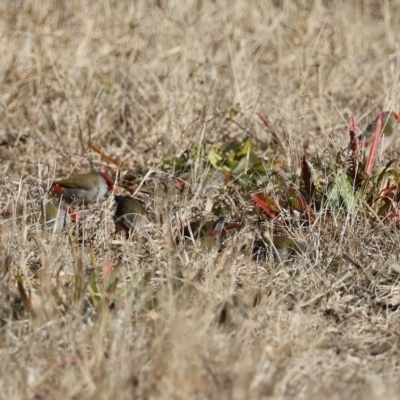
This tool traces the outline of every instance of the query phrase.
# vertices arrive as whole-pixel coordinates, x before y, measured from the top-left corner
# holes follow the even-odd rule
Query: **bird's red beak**
[[[99,175],[106,181],[108,188],[109,192],[110,191],[114,190],[114,182],[111,177],[107,174],[103,172],[100,172]]]
[[[52,184],[50,188],[54,193],[61,195],[65,194],[66,190],[65,188],[57,184]]]

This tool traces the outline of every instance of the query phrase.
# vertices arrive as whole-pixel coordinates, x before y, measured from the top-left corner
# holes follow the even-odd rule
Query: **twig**
[[[364,267],[357,261],[356,261],[349,256],[346,252],[342,252],[342,257],[349,262],[363,273],[366,278],[371,285],[375,285],[371,277]]]
[[[92,150],[99,154],[104,159],[112,164],[113,164],[119,168],[120,166],[118,162],[108,155],[98,147],[95,145],[89,142],[88,143],[88,144]]]

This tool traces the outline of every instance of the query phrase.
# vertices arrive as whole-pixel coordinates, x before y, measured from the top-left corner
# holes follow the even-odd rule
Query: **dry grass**
[[[319,223],[295,233],[309,244],[306,253],[278,266],[272,260],[257,264],[240,245],[249,234],[248,228],[236,233],[221,253],[172,254],[159,246],[163,230],[155,224],[139,241],[127,242],[115,236],[112,218],[113,203],[111,199],[80,211],[83,228],[79,242],[74,228],[58,234],[5,222],[1,225],[0,314],[0,382],[2,398],[62,399],[77,398],[194,399],[329,398],[390,399],[399,398],[400,296],[396,275],[388,267],[400,259],[399,232],[384,225],[374,225],[360,217],[326,225]],[[204,139],[215,142],[248,136],[286,159],[286,165],[294,171],[303,153],[312,156],[344,147],[348,142],[347,123],[352,112],[362,127],[382,109],[398,109],[400,94],[400,2],[387,0],[341,1],[237,1],[70,1],[66,2],[29,0],[1,2],[0,79],[1,174],[4,184],[0,190],[1,210],[35,200],[39,185],[74,171],[88,170],[88,154],[99,167],[115,174],[115,168],[95,154],[82,150],[79,124],[84,136],[120,162],[122,175],[178,153]],[[111,311],[106,297],[94,307],[85,302],[77,286],[93,269],[100,270],[107,261],[119,262],[120,285],[129,281],[125,295],[115,294]],[[261,109],[273,122],[287,148],[286,156],[254,114]],[[27,312],[15,281],[19,274],[31,299],[32,312]],[[231,108],[241,111],[235,119],[247,132],[226,118]],[[341,256],[344,251],[360,262],[366,273]],[[5,256],[13,256],[7,273]],[[206,203],[200,198],[195,201],[199,209]],[[395,147],[389,155],[399,155]]]

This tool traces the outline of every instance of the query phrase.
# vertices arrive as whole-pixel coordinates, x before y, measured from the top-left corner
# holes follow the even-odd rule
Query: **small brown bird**
[[[295,253],[300,254],[304,253],[306,246],[304,242],[289,238],[285,236],[273,235],[271,238],[267,237],[259,239],[254,242],[253,252],[253,256],[257,258],[261,256],[265,257],[268,253],[272,252],[273,257],[275,262],[279,263],[287,260],[291,254]]]
[[[114,197],[115,201],[117,205],[114,215],[114,219],[116,230],[116,234],[122,231],[125,232],[127,238],[131,237],[133,231],[139,231],[145,227],[148,222],[146,210],[144,204],[140,200],[127,196],[123,196],[119,195]]]
[[[193,238],[198,246],[205,250],[210,250],[213,248],[220,248],[229,231],[236,229],[243,225],[239,223],[231,223],[227,224],[225,217],[221,217],[216,220],[206,221],[200,220],[191,222],[189,225],[184,228],[183,235],[184,238],[188,244],[193,244]]]
[[[55,181],[51,186],[51,190],[55,193],[61,196],[66,200],[70,202],[75,200],[86,203],[95,202],[103,199],[107,191],[114,189],[114,182],[106,173],[100,172],[94,170],[84,174],[74,175],[65,179]]]
[[[124,187],[138,199],[143,200],[146,206],[151,205],[157,221],[162,223],[170,213],[176,201],[182,201],[183,197],[190,187],[186,182],[179,178],[171,176],[161,178],[157,177],[151,178],[141,183],[141,186],[124,181]]]
[[[45,223],[46,225],[51,227],[58,232],[64,229],[69,223],[77,221],[77,216],[72,210],[64,206],[58,207],[48,202],[44,207],[44,211],[41,205],[37,204],[30,208],[26,208],[25,211],[23,206],[16,207],[15,212],[15,217],[21,222],[25,212],[26,217],[25,222],[31,227]],[[12,215],[12,212],[3,210],[2,215],[8,217]]]
[[[154,206],[155,212],[158,218],[164,216],[170,212],[173,205],[176,201],[182,201],[183,196],[188,192],[189,186],[186,182],[178,178],[174,177],[168,177],[157,181],[152,189],[150,189],[149,193],[154,195]]]

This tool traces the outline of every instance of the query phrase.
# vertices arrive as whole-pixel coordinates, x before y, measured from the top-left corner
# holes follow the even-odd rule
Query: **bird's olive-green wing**
[[[56,181],[53,183],[68,188],[76,188],[85,190],[89,190],[96,186],[99,183],[97,174],[91,173],[85,173],[87,174],[82,174],[74,176],[64,179]]]

